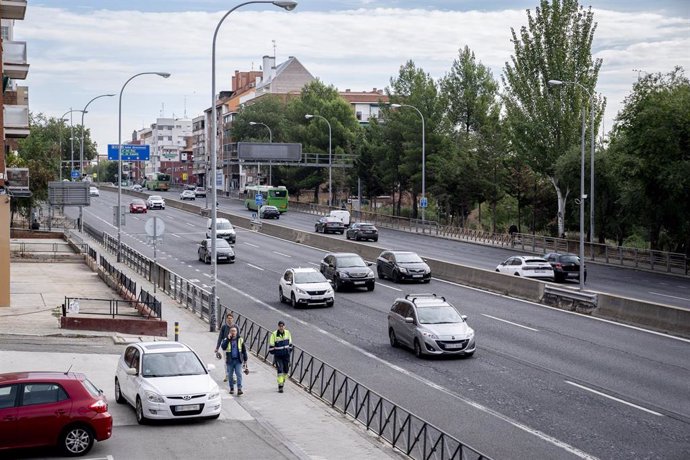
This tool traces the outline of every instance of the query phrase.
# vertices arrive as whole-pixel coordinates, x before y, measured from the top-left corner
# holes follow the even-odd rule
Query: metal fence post
[[[179,340],[179,333],[180,329],[179,326],[179,322],[176,321],[174,324],[175,330],[174,341],[178,342]]]

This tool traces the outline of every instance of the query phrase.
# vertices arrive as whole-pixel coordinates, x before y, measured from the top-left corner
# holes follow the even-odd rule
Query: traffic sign
[[[427,198],[425,197],[421,197],[419,206],[422,208],[427,208],[428,204]]]
[[[71,173],[71,178],[75,179],[80,177],[80,171],[78,170],[72,170]]]
[[[157,217],[153,217],[148,219],[145,224],[145,230],[148,236],[156,238],[163,236],[165,229],[165,225],[162,219]]]
[[[263,203],[263,195],[259,193],[255,197],[255,202],[257,206],[261,206]]]
[[[123,144],[121,149],[122,161],[145,161],[150,159],[150,145],[131,145]],[[108,144],[108,160],[115,161],[119,160],[118,148],[118,144]]]

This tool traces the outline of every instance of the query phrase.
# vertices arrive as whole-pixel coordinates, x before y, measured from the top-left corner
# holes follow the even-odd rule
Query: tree
[[[635,84],[632,93],[626,98],[623,110],[618,114],[611,139],[611,153],[615,159],[615,170],[621,185],[621,204],[630,215],[635,216],[638,223],[647,229],[651,248],[690,253],[690,205],[687,198],[690,187],[690,81],[685,76],[682,68],[677,68],[667,74],[649,74]]]
[[[510,62],[506,62],[502,78],[505,89],[503,98],[510,141],[518,156],[537,173],[547,177],[555,189],[558,200],[558,233],[564,233],[565,202],[570,190],[564,183],[565,178],[558,176],[556,168],[557,160],[572,147],[580,144],[581,114],[588,102],[588,97],[577,84],[569,84],[550,90],[547,84],[548,80],[555,79],[567,82],[577,82],[590,93],[594,93],[602,60],[592,60],[591,49],[596,26],[591,9],[584,10],[576,0],[542,0],[534,15],[527,10],[528,25],[521,28],[519,34],[511,28],[514,53]],[[594,97],[595,111],[595,133],[602,111],[603,101]]]

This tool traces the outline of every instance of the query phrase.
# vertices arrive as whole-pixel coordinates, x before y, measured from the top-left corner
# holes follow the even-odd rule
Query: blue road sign
[[[422,208],[427,208],[428,204],[427,198],[426,197],[422,197],[420,200],[420,202],[419,206]]]
[[[72,170],[71,173],[71,178],[75,178],[75,179],[80,177],[80,171],[78,170]]]
[[[145,161],[150,159],[150,145],[134,145],[122,144],[122,161]],[[118,160],[118,144],[108,144],[108,160],[114,161]]]
[[[263,195],[261,194],[257,194],[255,197],[255,202],[257,206],[261,206],[263,203]]]

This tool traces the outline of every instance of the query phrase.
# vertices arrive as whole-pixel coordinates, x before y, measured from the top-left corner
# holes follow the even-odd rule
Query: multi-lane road
[[[278,278],[288,266],[318,266],[324,251],[237,228],[236,264],[218,266],[218,293],[223,303],[268,327],[285,318],[297,344],[335,366],[363,384],[494,458],[690,458],[690,359],[690,341],[525,302],[435,279],[429,285],[397,284],[377,279],[376,290],[337,293],[334,308],[294,309],[278,301]],[[390,348],[386,331],[386,315],[394,298],[421,291],[438,293],[454,303],[476,331],[478,351],[471,359],[416,359],[409,351]],[[205,218],[169,207],[146,215],[129,215],[122,240],[151,258],[153,251],[146,243],[144,223],[153,213],[166,221],[166,237],[157,254],[160,264],[202,286],[210,284],[210,267],[197,260],[198,243],[205,235]],[[421,255],[490,269],[513,252],[433,238],[381,229],[380,247],[413,248]],[[615,293],[608,284],[617,282],[628,296],[633,288],[652,298],[656,293],[688,298],[685,279],[591,265],[587,285],[596,289],[599,282]],[[84,212],[84,222],[115,235],[111,214],[117,195],[103,191]],[[276,224],[313,231],[314,216],[287,212]],[[244,213],[238,201],[220,199],[222,211]],[[669,284],[645,287],[642,279],[657,279]]]

